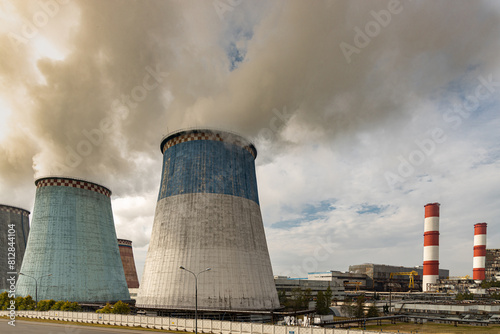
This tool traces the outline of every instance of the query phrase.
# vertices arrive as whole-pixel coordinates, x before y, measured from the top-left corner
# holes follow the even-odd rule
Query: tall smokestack
[[[422,288],[424,292],[430,291],[429,284],[435,284],[439,277],[439,213],[440,203],[430,203],[425,206],[424,236],[423,270],[423,284]]]
[[[476,283],[481,283],[485,278],[486,241],[487,239],[486,235],[487,227],[487,223],[478,223],[474,225],[474,245],[473,268],[473,278]]]

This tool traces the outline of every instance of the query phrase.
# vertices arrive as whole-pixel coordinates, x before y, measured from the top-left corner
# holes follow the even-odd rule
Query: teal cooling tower
[[[11,273],[18,273],[23,259],[27,243],[29,232],[29,216],[30,212],[16,207],[0,205],[0,248],[2,260],[0,262],[0,292],[11,290],[8,279],[14,275]]]
[[[30,295],[35,297],[35,284],[38,284],[38,300],[48,299],[87,302],[125,301],[130,299],[119,251],[113,219],[110,197],[111,191],[97,184],[80,180],[57,177],[36,179],[35,184],[37,188],[31,229],[24,259],[17,285],[16,294],[22,296]]]
[[[162,177],[150,243],[136,305],[140,307],[150,308],[195,310],[195,279],[187,270],[197,274],[211,267],[198,278],[198,306],[199,310],[224,311],[267,311],[279,308],[279,302],[272,271],[259,204],[255,165],[256,149],[250,142],[237,135],[220,131],[201,129],[175,132],[165,137],[161,144],[163,159]]]

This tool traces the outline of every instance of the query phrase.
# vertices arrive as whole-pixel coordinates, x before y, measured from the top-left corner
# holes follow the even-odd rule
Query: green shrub
[[[60,308],[61,311],[73,311],[73,312],[82,310],[81,306],[76,302],[71,302],[67,301],[63,303]]]
[[[103,308],[96,310],[96,313],[112,313],[112,308],[113,308],[111,304],[109,303],[107,303]]]
[[[363,318],[365,315],[364,311],[365,299],[366,301],[365,295],[361,295],[357,297],[356,301],[356,305],[354,315],[355,318]]]
[[[496,292],[492,294],[488,297],[491,298],[489,299],[500,300],[500,293]]]
[[[370,306],[367,312],[367,317],[378,317],[380,316],[379,312],[375,306],[373,305],[371,306]]]
[[[52,310],[61,310],[62,305],[66,302],[64,301],[58,301],[49,309]]]
[[[129,314],[131,310],[129,305],[128,304],[123,302],[121,300],[117,302],[114,305],[112,309],[112,313],[117,314]]]
[[[15,298],[9,298],[8,296],[8,292],[6,291],[0,294],[0,310],[6,310],[10,305],[10,300],[12,300]]]
[[[35,301],[33,299],[29,294],[27,297],[19,297],[15,298],[15,305],[17,310],[34,310],[36,305]]]
[[[129,314],[131,310],[130,306],[128,304],[121,301],[119,301],[112,305],[108,303],[102,308],[97,310],[96,313],[104,313],[123,314]]]
[[[458,293],[456,296],[456,300],[460,300],[458,301],[465,300],[474,300],[474,294],[472,293]]]
[[[30,295],[29,295],[24,298],[24,305],[26,310],[34,310],[36,307],[36,303]]]
[[[47,311],[51,309],[52,307],[56,303],[55,300],[51,299],[52,300],[42,300],[38,302],[37,306],[37,310],[42,311]]]

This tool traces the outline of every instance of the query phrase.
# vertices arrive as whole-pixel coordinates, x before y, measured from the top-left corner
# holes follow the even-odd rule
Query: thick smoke
[[[2,5],[0,65],[0,106],[6,105],[11,115],[4,120],[0,145],[0,183],[2,190],[0,201],[12,200],[12,192],[3,190],[31,186],[34,177],[56,174],[85,178],[108,185],[116,194],[145,192],[157,187],[159,144],[163,135],[180,128],[209,126],[233,130],[254,139],[277,143],[295,143],[310,140],[333,139],[382,125],[388,120],[394,122],[410,120],[417,104],[442,92],[449,83],[460,79],[472,66],[487,74],[498,66],[499,32],[499,13],[487,2],[462,2],[457,7],[453,1],[420,2],[378,1],[275,1],[270,3],[225,1],[69,1],[44,0],[40,1],[14,1]]]

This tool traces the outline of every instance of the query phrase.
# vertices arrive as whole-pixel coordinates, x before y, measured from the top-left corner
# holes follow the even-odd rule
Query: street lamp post
[[[35,280],[35,310],[37,307],[38,300],[37,295],[37,289],[38,281],[36,278],[29,275],[27,275],[23,273],[18,273],[21,275],[23,275],[31,278]],[[41,278],[45,277],[52,276],[52,274],[48,274],[40,277],[38,279],[41,280]]]
[[[189,270],[182,266],[180,266],[180,269],[184,270],[192,274],[195,278],[195,334],[197,334],[197,323],[198,315],[197,317],[198,299],[198,286],[197,282],[198,276],[199,275],[204,272],[212,270],[210,269],[212,268],[207,268],[197,274]]]

